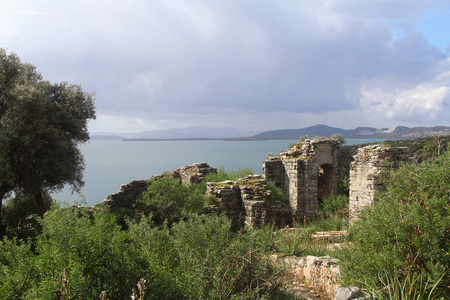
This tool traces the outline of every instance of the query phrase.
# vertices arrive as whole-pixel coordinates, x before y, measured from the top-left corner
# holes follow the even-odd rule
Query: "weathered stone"
[[[380,145],[372,145],[358,149],[358,153],[354,156],[354,160],[350,166],[350,192],[349,203],[350,219],[355,218],[360,210],[365,206],[372,204],[376,199],[377,193],[385,190],[385,186],[382,181],[381,175],[383,171],[399,168],[400,164],[409,161],[409,148],[405,147],[387,147]]]
[[[214,205],[210,206],[210,211],[220,214],[225,213],[231,220],[234,228],[238,228],[244,226],[256,227],[265,224],[273,224],[277,226],[283,226],[290,225],[292,221],[292,211],[288,205],[274,199],[272,192],[267,188],[266,179],[261,179],[259,175],[250,175],[235,181],[227,181],[216,183],[208,183],[205,196],[213,198]]]
[[[119,192],[109,195],[99,204],[100,206],[107,205],[113,210],[120,208],[134,209],[137,203],[137,200],[141,194],[145,191],[155,178],[163,176],[163,174],[159,175],[155,175],[148,179],[131,181],[130,183],[121,185]],[[174,171],[166,172],[165,175],[176,178],[180,178],[183,183],[188,184],[196,182],[199,182],[204,179],[204,176],[212,172],[216,173],[217,169],[211,167],[205,163],[196,163],[191,165],[182,167]]]
[[[363,294],[359,288],[354,286],[351,286],[347,287],[339,287],[336,292],[336,294],[334,300],[345,300],[358,299],[358,298],[363,296]]]
[[[339,287],[338,279],[340,272],[340,268],[338,265],[338,260],[328,256],[321,257],[311,256],[304,257],[290,256],[279,256],[273,255],[272,260],[280,262],[281,260],[282,265],[286,267],[288,271],[295,279],[295,286],[299,287],[301,286],[306,287],[314,287],[314,291],[319,292],[330,297],[333,297]],[[301,282],[307,282],[309,286],[297,284]]]
[[[297,219],[302,220],[305,218],[310,219],[316,216],[320,208],[321,201],[332,193],[338,193],[339,183],[348,169],[348,164],[345,160],[345,156],[341,144],[335,140],[325,139],[315,139],[300,142],[290,150],[282,153],[279,156],[267,158],[263,163],[263,170],[265,178],[274,182],[276,186],[283,190],[284,193],[289,196],[291,206]]]

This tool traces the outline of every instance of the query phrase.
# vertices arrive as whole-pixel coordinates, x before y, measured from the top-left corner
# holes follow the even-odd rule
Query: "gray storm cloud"
[[[120,117],[125,127],[127,118],[138,118],[137,124],[146,123],[196,125],[194,120],[217,126],[231,121],[244,123],[244,116],[257,124],[266,117],[274,121],[273,127],[294,126],[294,122],[283,121],[287,116],[309,122],[331,120],[331,124],[344,124],[350,114],[356,115],[346,127],[365,125],[369,122],[395,122],[399,120],[412,124],[418,117],[424,122],[443,124],[448,121],[449,76],[450,62],[448,53],[428,43],[425,37],[412,25],[422,10],[430,8],[430,1],[389,1],[390,6],[380,1],[297,1],[270,2],[260,1],[135,1],[130,2],[116,1],[83,1],[72,4],[53,1],[11,4],[7,12],[15,16],[0,24],[15,28],[13,34],[0,31],[0,37],[11,51],[17,52],[23,59],[37,65],[46,79],[81,83],[85,89],[97,91],[97,110],[101,120],[113,121],[113,116]]]

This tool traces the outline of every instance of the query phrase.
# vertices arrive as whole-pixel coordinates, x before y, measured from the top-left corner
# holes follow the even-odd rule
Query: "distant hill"
[[[334,134],[342,134],[345,138],[350,139],[409,139],[441,135],[450,135],[450,127],[443,126],[427,127],[418,127],[410,128],[403,126],[398,126],[394,128],[383,128],[379,129],[370,127],[360,127],[348,130],[321,124],[300,129],[287,129],[268,131],[262,132],[252,136],[253,133],[243,132],[230,128],[215,128],[201,127],[177,128],[162,130],[155,130],[136,133],[94,133],[90,138],[94,140],[169,140],[179,139],[186,140],[199,139],[197,140],[208,139],[241,140],[258,140],[281,139],[297,139],[302,136],[307,136],[311,137],[320,136],[329,137]]]
[[[197,127],[179,128],[175,128],[160,130],[152,130],[133,133],[123,133],[101,132],[92,133],[91,139],[123,139],[144,140],[148,139],[153,140],[162,140],[185,139],[201,139],[216,138],[221,139],[248,136],[252,135],[256,132],[243,132],[230,128],[214,128],[198,126]]]
[[[384,128],[379,129],[370,127],[359,127],[355,129],[346,130],[340,128],[332,127],[325,125],[317,125],[300,129],[286,129],[262,132],[252,137],[259,139],[297,138],[306,135],[310,137],[319,136],[329,137],[334,134],[342,134],[345,138],[356,139],[408,139],[444,135],[450,135],[450,127],[443,126],[427,127],[418,127],[410,128],[403,126],[398,126],[392,129]]]
[[[347,130],[342,129],[328,126],[324,125],[316,125],[310,127],[299,129],[286,129],[270,131],[263,132],[258,134],[253,137],[258,138],[297,138],[301,136],[308,136],[312,137],[317,136],[326,136],[328,137],[336,133],[346,135]]]
[[[92,135],[91,137],[90,135],[90,139],[95,140],[120,140],[125,138],[123,136],[111,135]]]

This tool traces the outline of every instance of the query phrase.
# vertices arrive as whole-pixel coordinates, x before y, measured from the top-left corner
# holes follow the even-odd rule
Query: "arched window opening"
[[[324,199],[330,196],[333,191],[333,166],[329,164],[324,164],[319,167],[318,174],[318,178],[317,182],[318,182],[317,190],[318,200],[318,204],[321,205],[323,200]]]

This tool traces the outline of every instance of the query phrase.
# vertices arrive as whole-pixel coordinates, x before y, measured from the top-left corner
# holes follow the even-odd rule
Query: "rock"
[[[354,286],[351,286],[347,287],[341,287],[337,289],[336,294],[334,300],[343,300],[358,299],[358,298],[363,296],[363,294],[359,288]]]

